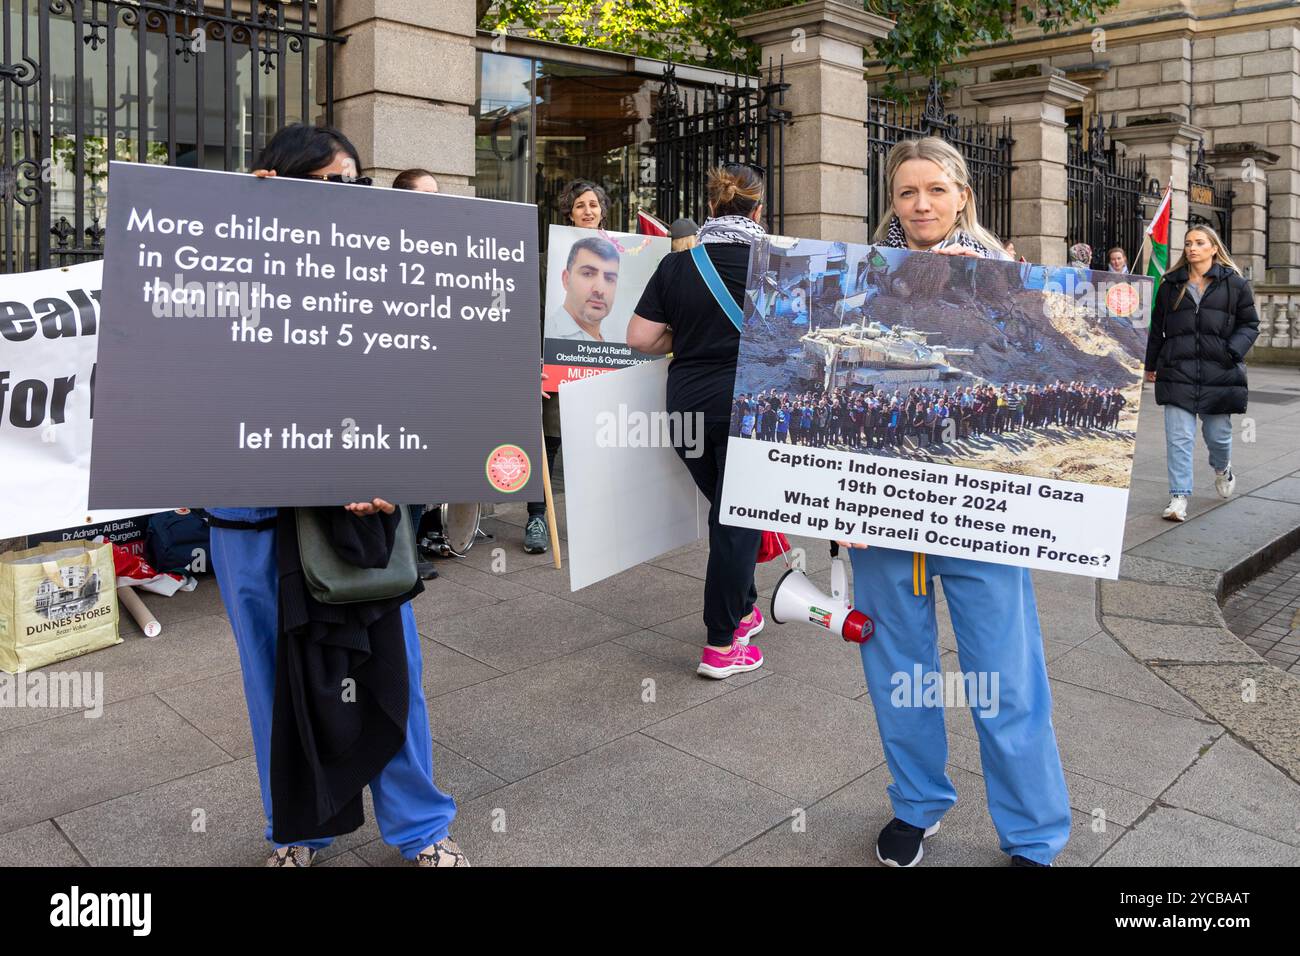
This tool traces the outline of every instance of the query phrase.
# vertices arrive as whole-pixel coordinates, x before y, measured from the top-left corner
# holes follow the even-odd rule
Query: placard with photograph
[[[830,241],[766,239],[753,247],[736,383],[723,504],[724,523],[1110,578],[1117,577],[1137,421],[1153,282],[1143,277]]]
[[[642,235],[551,225],[548,238],[546,293],[543,333],[544,346],[543,389],[555,393],[560,384],[652,360],[657,357],[639,352],[627,345],[627,329],[636,304],[660,260],[671,251],[671,240],[667,237]]]

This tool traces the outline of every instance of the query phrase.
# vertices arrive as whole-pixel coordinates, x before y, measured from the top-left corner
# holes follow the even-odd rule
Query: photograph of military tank
[[[803,355],[811,379],[821,378],[823,389],[874,386],[888,382],[926,382],[961,379],[963,372],[951,363],[958,357],[973,355],[974,350],[931,344],[929,340],[941,333],[925,332],[900,325],[892,329],[872,320],[864,326],[855,322],[848,325],[816,329],[801,336]]]
[[[1153,283],[1142,277],[830,241],[771,238],[753,247],[733,411],[733,435],[1054,478],[1128,486]]]

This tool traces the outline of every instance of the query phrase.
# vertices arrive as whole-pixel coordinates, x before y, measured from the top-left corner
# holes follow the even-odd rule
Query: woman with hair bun
[[[711,171],[708,178],[709,218],[698,231],[696,248],[666,255],[647,285],[628,328],[628,344],[641,352],[658,355],[674,353],[667,380],[667,411],[703,417],[702,454],[690,458],[678,443],[677,450],[699,489],[709,501],[709,555],[706,576],[703,620],[707,635],[697,673],[719,679],[761,667],[764,655],[749,640],[764,627],[753,576],[762,532],[720,523],[722,487],[740,338],[741,310],[745,292],[751,243],[766,236],[759,223],[764,199],[764,169],[755,165],[728,163]]]

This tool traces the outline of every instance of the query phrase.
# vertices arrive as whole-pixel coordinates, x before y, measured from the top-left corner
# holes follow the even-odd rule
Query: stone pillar
[[[1180,257],[1186,232],[1189,208],[1189,173],[1197,145],[1205,137],[1205,130],[1177,119],[1164,118],[1166,114],[1158,114],[1161,118],[1153,122],[1144,122],[1141,117],[1128,116],[1125,126],[1109,131],[1111,139],[1125,147],[1129,156],[1145,155],[1148,175],[1164,186],[1173,182],[1170,239],[1170,266]]]
[[[476,99],[475,0],[337,0],[336,31],[348,39],[336,52],[335,79],[335,124],[357,145],[367,174],[386,185],[404,168],[422,167],[435,174],[443,191],[471,196],[475,164],[473,107]]]
[[[734,22],[739,35],[753,40],[761,47],[763,63],[783,64],[790,90],[785,94],[785,108],[792,110],[794,125],[786,134],[784,177],[785,234],[793,236],[863,243],[867,240],[866,121],[868,88],[863,70],[864,50],[873,39],[887,35],[894,23],[841,0],[815,0],[800,5],[746,16]]]
[[[1267,172],[1278,160],[1277,154],[1264,149],[1256,142],[1222,143],[1206,154],[1207,161],[1214,167],[1216,178],[1231,180],[1233,192],[1230,246],[1234,259],[1253,283],[1266,282],[1265,271],[1268,209]]]
[[[1082,101],[1089,89],[1057,73],[1001,80],[967,87],[967,96],[981,105],[981,119],[995,121],[1008,117],[1013,138],[1012,161],[1016,168],[1011,177],[1011,237],[1018,254],[1035,263],[1063,266],[1067,261],[1068,194],[1065,108]]]

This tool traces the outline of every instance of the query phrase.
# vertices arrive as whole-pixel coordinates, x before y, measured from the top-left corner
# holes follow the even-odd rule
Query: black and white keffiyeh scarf
[[[936,249],[943,248],[953,245],[959,245],[970,248],[986,258],[1000,258],[1004,255],[1001,250],[993,251],[962,230],[958,229],[947,239],[932,248]],[[897,248],[908,248],[905,233],[898,217],[894,215],[890,221],[886,238],[879,245]]]
[[[767,237],[762,227],[746,216],[728,215],[708,219],[699,230],[697,234],[697,241],[702,244],[707,243],[743,243],[750,246],[755,241]]]

